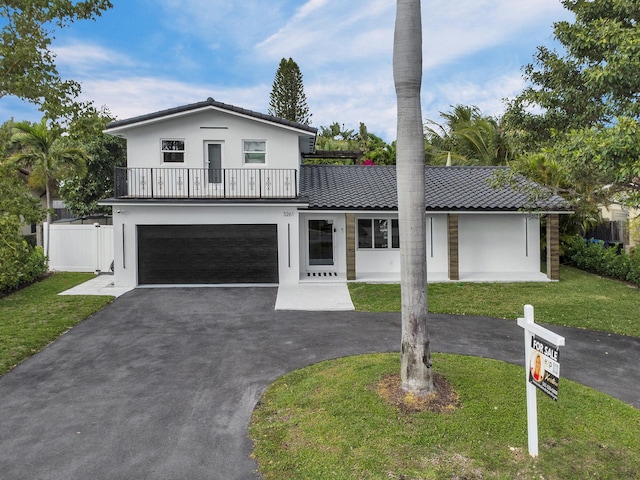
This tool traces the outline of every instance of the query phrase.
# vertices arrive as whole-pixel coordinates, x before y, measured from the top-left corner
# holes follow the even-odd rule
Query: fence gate
[[[109,272],[114,256],[113,226],[96,224],[90,225],[71,225],[51,224],[49,228],[49,269],[59,271],[82,272]],[[44,236],[46,240],[46,223]]]

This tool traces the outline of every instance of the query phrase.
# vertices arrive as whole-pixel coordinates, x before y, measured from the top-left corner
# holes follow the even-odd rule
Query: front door
[[[334,237],[335,229],[333,219],[308,219],[308,268],[315,270],[322,270],[328,268],[333,268],[335,264],[334,253]]]

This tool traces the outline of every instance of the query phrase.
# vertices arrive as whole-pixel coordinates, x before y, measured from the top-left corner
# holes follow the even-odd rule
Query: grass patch
[[[92,273],[65,273],[54,274],[39,282],[4,297],[0,298],[0,375],[5,373],[25,359],[39,351],[62,334],[112,301],[113,297],[99,296],[57,296],[58,293],[95,277]]]
[[[626,335],[640,337],[640,289],[630,287],[625,283],[600,277],[568,266],[561,266],[561,282],[545,283],[444,283],[428,284],[429,311],[436,313],[475,315],[514,319],[523,316],[524,304],[533,304],[537,322],[611,332]],[[359,311],[401,311],[400,284],[376,284],[350,283],[349,288],[355,308]]]
[[[528,456],[524,375],[521,367],[494,360],[456,355],[434,354],[434,369],[448,380],[459,395],[461,408],[442,414],[426,412],[409,414],[386,402],[374,388],[384,377],[399,371],[398,354],[377,354],[343,358],[321,363],[288,374],[271,385],[256,408],[250,428],[250,435],[255,445],[254,453],[265,479],[468,479],[603,479],[640,478],[640,411],[613,398],[565,379],[561,380],[558,403],[538,393],[539,438],[540,454],[536,460]]]

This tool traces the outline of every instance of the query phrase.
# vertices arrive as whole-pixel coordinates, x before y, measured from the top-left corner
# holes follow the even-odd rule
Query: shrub
[[[28,235],[23,235],[23,237],[27,242],[30,246],[35,248],[37,245],[37,235],[35,234],[26,234]]]
[[[583,270],[624,281],[627,281],[640,286],[640,255],[634,252],[630,254],[620,250],[619,245],[607,246],[604,242],[597,240],[587,240],[578,236],[574,236],[567,246],[567,253],[566,258],[575,266]]]
[[[0,231],[1,235],[0,244],[0,294],[3,294],[35,281],[47,272],[47,268],[44,253],[41,247],[31,247],[19,232],[20,225],[19,221],[4,214],[0,219]]]

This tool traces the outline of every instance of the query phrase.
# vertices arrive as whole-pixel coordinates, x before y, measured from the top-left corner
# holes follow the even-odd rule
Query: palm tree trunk
[[[422,77],[422,36],[420,0],[397,0],[397,11],[394,40],[393,63],[394,80],[397,97],[397,171],[401,267],[402,327],[401,377],[403,390],[422,395],[433,391],[430,344],[427,321],[426,239],[424,181],[424,143],[420,97]]]

